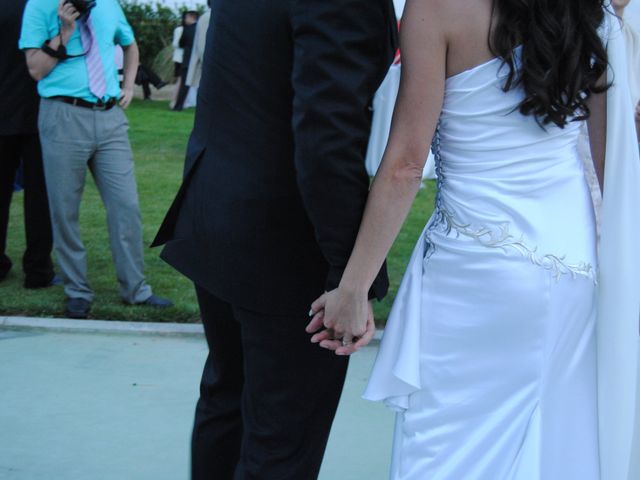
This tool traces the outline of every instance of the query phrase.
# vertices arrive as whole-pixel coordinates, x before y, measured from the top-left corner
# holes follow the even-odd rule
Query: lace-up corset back
[[[438,187],[436,210],[428,228],[426,255],[434,254],[443,236],[477,243],[483,247],[517,251],[556,276],[564,274],[583,274],[595,279],[595,233],[593,229],[593,211],[590,196],[577,146],[582,122],[571,122],[564,129],[553,125],[540,126],[534,117],[522,115],[518,110],[525,94],[519,87],[505,93],[502,89],[509,69],[500,59],[495,59],[447,79],[442,113],[432,148],[437,161]],[[521,52],[516,49],[516,60]]]

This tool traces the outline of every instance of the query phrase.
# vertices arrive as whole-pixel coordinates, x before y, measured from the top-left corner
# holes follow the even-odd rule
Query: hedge
[[[170,80],[166,75],[171,72],[171,68],[166,68],[166,60],[171,46],[174,29],[180,24],[182,12],[189,10],[185,5],[172,9],[158,2],[154,3],[141,3],[135,0],[121,0],[121,4],[125,14],[135,33],[137,43],[140,50],[140,59],[143,64],[155,67],[160,75],[165,80]],[[195,9],[201,13],[205,10],[206,6],[200,5]]]

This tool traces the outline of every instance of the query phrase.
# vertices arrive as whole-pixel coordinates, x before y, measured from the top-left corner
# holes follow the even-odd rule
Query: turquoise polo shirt
[[[126,47],[134,42],[135,38],[131,27],[127,21],[118,0],[97,0],[97,5],[91,12],[91,19],[105,74],[107,88],[104,100],[121,97],[117,68],[115,62],[115,50],[116,44]],[[76,97],[95,103],[98,99],[90,92],[85,58],[83,56],[65,60],[58,63],[47,76],[38,82],[38,91],[41,97],[65,96]],[[19,49],[41,48],[45,41],[54,38],[60,32],[60,23],[57,13],[59,0],[28,0],[25,8],[19,45]],[[73,56],[84,52],[78,23],[67,45],[67,53]]]

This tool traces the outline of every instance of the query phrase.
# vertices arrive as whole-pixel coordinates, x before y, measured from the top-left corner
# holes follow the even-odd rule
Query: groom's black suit
[[[370,184],[363,163],[370,131],[372,98],[391,62],[397,46],[396,18],[391,0],[214,0],[194,127],[187,151],[184,182],[153,245],[167,243],[161,257],[195,282],[210,350],[202,381],[193,438],[193,478],[198,479],[310,480],[316,478],[346,372],[347,360],[312,345],[304,331],[310,303],[323,292],[337,287],[353,246]],[[384,269],[375,282],[370,296],[382,299],[389,285]]]

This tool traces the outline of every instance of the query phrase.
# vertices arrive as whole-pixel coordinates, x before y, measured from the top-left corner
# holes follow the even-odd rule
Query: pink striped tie
[[[81,40],[85,53],[85,62],[87,67],[89,84],[89,88],[92,94],[96,96],[99,100],[103,100],[107,89],[105,76],[102,62],[99,51],[90,17],[87,17],[86,20],[79,22],[80,26]]]

